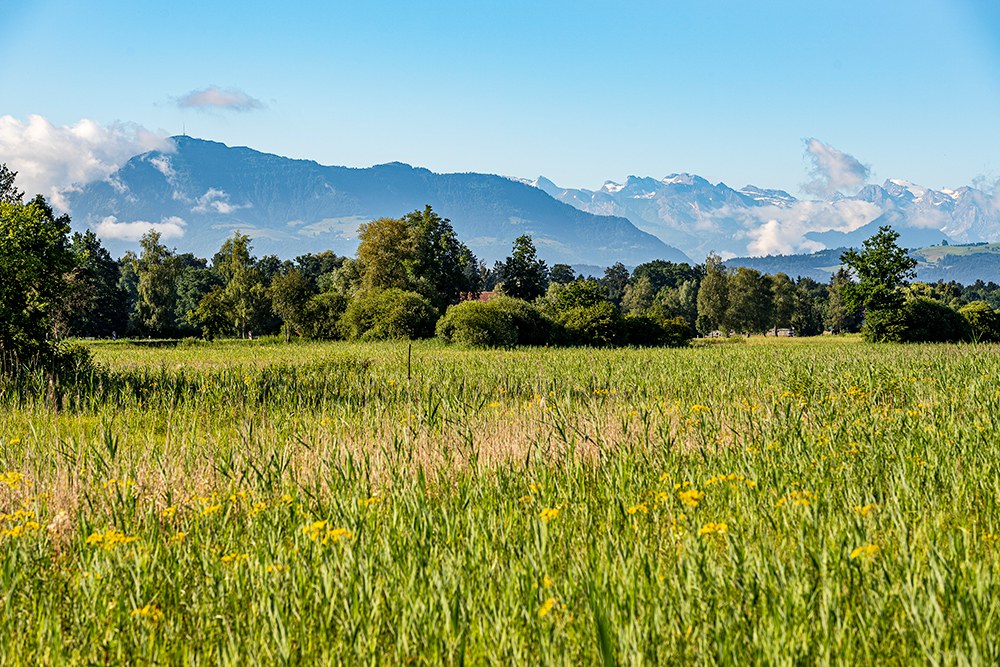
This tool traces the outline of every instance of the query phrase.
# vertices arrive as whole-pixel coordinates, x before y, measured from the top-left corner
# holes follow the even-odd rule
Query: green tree
[[[306,309],[310,299],[316,295],[316,289],[306,276],[297,269],[292,269],[282,276],[275,277],[270,286],[272,309],[283,320],[286,340],[290,338],[292,331],[301,331],[306,323]]]
[[[687,323],[689,328],[694,332],[697,321],[698,310],[699,279],[692,278],[683,282],[678,287],[664,287],[657,293],[650,312],[662,321],[669,320],[676,317],[682,317]]]
[[[403,216],[403,220],[410,232],[414,254],[412,263],[407,265],[411,283],[415,286],[415,290],[429,299],[439,312],[443,313],[448,306],[459,302],[463,296],[477,295],[481,284],[478,261],[469,249],[458,239],[449,220],[438,216],[428,204],[423,211],[414,211]]]
[[[426,338],[433,335],[437,314],[433,306],[427,298],[415,292],[392,288],[387,290],[361,292],[348,304],[342,318],[342,324],[345,334],[350,338],[364,340],[406,339]]]
[[[7,166],[5,162],[0,165],[0,203],[19,204],[23,202],[24,193],[16,188],[16,180],[17,172],[11,171]]]
[[[363,288],[368,291],[391,289],[408,289],[412,287],[407,267],[415,264],[415,251],[411,234],[403,219],[381,218],[359,226],[359,244],[356,254],[361,270]]]
[[[237,231],[223,245],[213,259],[213,267],[220,275],[224,282],[224,298],[230,309],[229,321],[233,331],[242,337],[254,329],[261,330],[271,309],[268,295],[255,259],[251,253],[250,237]]]
[[[739,266],[729,278],[729,304],[725,317],[726,329],[749,333],[761,333],[769,329],[774,319],[774,302],[769,277],[756,270]]]
[[[608,299],[615,305],[620,307],[627,287],[628,287],[630,278],[630,272],[620,261],[610,267],[606,268],[604,277],[600,281],[607,291]]]
[[[576,279],[576,275],[573,269],[570,265],[562,263],[557,263],[552,266],[549,273],[549,280],[551,283],[566,284]]]
[[[626,313],[641,315],[651,308],[657,294],[648,276],[641,276],[639,279],[626,286],[621,303],[622,310]]]
[[[545,262],[537,258],[537,252],[530,235],[521,235],[514,241],[511,254],[502,262],[496,262],[494,269],[498,290],[510,297],[532,301],[545,294],[549,283],[548,270]]]
[[[796,285],[785,273],[780,272],[770,277],[770,288],[773,307],[772,324],[776,335],[778,328],[790,328],[796,308]]]
[[[367,291],[394,289],[417,292],[427,298],[441,313],[450,304],[458,302],[463,294],[476,294],[481,287],[478,261],[467,247],[458,240],[449,220],[439,217],[428,205],[424,210],[408,213],[400,219],[384,218],[362,225],[359,229],[360,244],[356,253],[362,276],[361,285]]]
[[[697,266],[693,267],[686,263],[675,263],[662,260],[654,260],[636,266],[632,273],[633,282],[645,277],[649,279],[655,291],[658,292],[665,288],[677,288],[684,282],[693,280],[697,283],[704,275],[704,267]]]
[[[984,301],[974,301],[960,308],[959,312],[968,322],[970,338],[978,342],[1000,342],[1000,314]]]
[[[849,308],[845,300],[844,292],[852,282],[849,271],[841,267],[832,275],[828,289],[828,297],[824,320],[826,327],[834,333],[856,332],[860,326],[861,316],[857,310]]]
[[[808,277],[800,277],[795,285],[794,304],[794,311],[791,317],[791,327],[798,336],[813,336],[822,334],[824,322],[823,317],[828,299],[826,286]]]
[[[858,281],[844,286],[842,296],[848,309],[863,311],[865,319],[864,332],[867,339],[874,341],[896,340],[905,302],[903,288],[914,275],[917,261],[908,255],[908,250],[897,245],[899,234],[888,226],[882,226],[876,234],[864,241],[862,251],[848,250],[840,256],[841,261]]]
[[[70,240],[69,248],[74,257],[74,267],[64,278],[66,290],[56,309],[56,318],[63,335],[86,337],[106,337],[120,333],[124,335],[127,329],[129,306],[127,295],[120,285],[121,271],[118,262],[114,260],[93,231],[88,230],[83,233],[74,233]]]
[[[136,331],[143,334],[153,336],[169,336],[175,334],[177,323],[176,312],[176,280],[179,273],[174,253],[160,242],[161,235],[155,231],[149,231],[140,239],[141,253],[138,257],[133,257],[134,266],[132,267],[136,277],[136,297],[132,317]]]
[[[704,334],[708,334],[715,330],[726,328],[726,318],[729,307],[729,277],[720,257],[713,253],[706,258],[705,267],[705,274],[700,283],[697,300],[697,330]]]
[[[51,208],[41,196],[24,205],[18,198],[6,193],[0,202],[0,361],[12,356],[23,361],[33,359],[44,361],[57,354],[57,348],[50,340],[53,322],[52,314],[65,289],[64,276],[75,267],[74,257],[69,247],[69,217],[55,216]],[[9,192],[13,187],[12,182],[2,186]]]

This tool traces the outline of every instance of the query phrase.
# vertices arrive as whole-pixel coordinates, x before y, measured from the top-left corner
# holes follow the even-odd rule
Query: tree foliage
[[[463,294],[476,294],[481,287],[478,262],[472,253],[457,237],[448,219],[441,218],[428,205],[424,210],[411,212],[399,219],[384,218],[362,225],[359,230],[360,243],[357,256],[361,271],[361,285],[368,291],[395,289],[417,292],[429,300],[440,313],[449,305],[458,302]]]
[[[508,296],[528,301],[532,301],[545,294],[549,282],[548,269],[545,262],[537,258],[537,252],[532,239],[529,235],[521,235],[514,241],[511,254],[502,262],[496,262],[494,269],[495,278],[499,291]]]
[[[65,291],[65,277],[75,266],[74,257],[69,244],[69,217],[55,215],[43,197],[39,196],[27,204],[7,199],[0,203],[0,356],[13,356],[24,361],[31,359],[48,360],[57,352],[51,341],[53,314]]]

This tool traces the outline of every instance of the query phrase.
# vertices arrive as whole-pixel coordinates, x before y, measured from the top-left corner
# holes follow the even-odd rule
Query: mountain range
[[[115,255],[136,247],[141,233],[157,228],[165,242],[202,256],[211,256],[235,229],[252,236],[256,253],[287,257],[328,249],[348,255],[356,250],[358,225],[381,216],[396,217],[429,204],[441,215],[450,219],[459,237],[486,263],[506,257],[516,236],[530,233],[543,259],[577,265],[608,266],[617,261],[633,266],[647,260],[700,261],[711,251],[725,258],[787,256],[845,247],[857,247],[882,225],[891,224],[907,247],[1000,241],[1000,195],[972,187],[934,190],[896,179],[866,186],[852,196],[838,194],[823,200],[800,200],[785,191],[748,185],[737,190],[689,173],[672,174],[660,179],[630,175],[623,183],[608,181],[598,190],[562,188],[543,176],[533,180],[477,173],[441,174],[397,162],[365,168],[328,166],[185,136],[172,137],[173,150],[146,152],[131,159],[107,179],[68,189],[64,196],[75,225],[94,228]]]
[[[482,174],[438,174],[397,162],[362,169],[322,165],[184,136],[173,137],[173,152],[154,151],[135,156],[107,179],[78,187],[65,194],[74,224],[93,227],[115,255],[136,247],[139,235],[152,228],[160,231],[164,242],[201,256],[212,256],[235,229],[252,236],[257,254],[276,254],[283,258],[329,249],[346,256],[356,250],[358,225],[379,217],[397,217],[430,204],[439,215],[450,219],[458,236],[480,259],[491,262],[509,255],[515,237],[531,234],[541,257],[551,262],[606,265],[618,261],[633,264],[659,258],[682,263],[690,258],[621,217],[591,214],[558,201],[537,188],[509,178]]]
[[[596,191],[561,188],[542,176],[530,183],[559,200],[591,213],[626,217],[640,228],[698,259],[713,251],[723,256],[789,254],[858,245],[884,225],[890,225],[901,234],[900,243],[910,247],[922,247],[942,243],[970,243],[1000,241],[1000,193],[992,196],[973,187],[937,191],[900,180],[888,180],[882,185],[867,185],[854,196],[837,195],[825,201],[800,200],[782,190],[765,189],[750,185],[736,190],[722,183],[714,184],[695,174],[672,174],[662,179],[629,176],[623,184],[609,181]]]

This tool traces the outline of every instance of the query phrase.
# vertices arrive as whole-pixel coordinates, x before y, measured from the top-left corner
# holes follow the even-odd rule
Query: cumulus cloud
[[[243,112],[264,108],[264,104],[259,100],[236,88],[223,89],[217,86],[210,86],[203,89],[190,92],[177,99],[177,105],[181,108],[191,108],[203,110],[209,109],[228,110]]]
[[[209,188],[204,195],[198,198],[196,204],[192,209],[193,212],[202,213],[206,213],[215,212],[224,215],[228,215],[239,209],[245,208],[249,208],[250,204],[238,205],[232,204],[229,200],[229,195],[224,190],[213,188]]]
[[[64,193],[75,184],[82,184],[106,178],[134,155],[151,150],[169,151],[174,149],[165,132],[153,132],[133,123],[118,123],[103,125],[89,119],[83,119],[71,126],[56,126],[41,115],[32,115],[24,122],[10,115],[0,116],[0,161],[6,162],[9,168],[18,172],[18,185],[29,197],[39,193],[48,196],[55,206],[65,210]]]
[[[814,201],[800,201],[788,207],[768,206],[753,210],[758,222],[747,234],[752,239],[746,248],[752,256],[814,252],[826,248],[823,244],[804,238],[807,233],[815,231],[830,231],[849,232],[859,228],[880,216],[884,212],[878,206],[866,201],[845,199],[830,202]]]
[[[815,138],[805,139],[805,154],[812,162],[809,172],[812,180],[802,186],[803,191],[824,198],[829,197],[840,191],[855,191],[867,182],[871,173],[871,169],[852,156],[841,151]]]
[[[185,233],[186,221],[176,216],[171,216],[163,219],[158,223],[143,221],[120,222],[115,216],[108,216],[101,220],[94,228],[94,232],[102,238],[129,241],[137,241],[146,233],[150,231],[156,231],[160,233],[163,240],[182,237]]]

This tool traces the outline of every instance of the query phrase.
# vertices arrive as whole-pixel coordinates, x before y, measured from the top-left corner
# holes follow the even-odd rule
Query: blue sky
[[[0,160],[17,166],[40,152],[28,178],[90,178],[99,170],[54,168],[55,159],[82,160],[80,143],[119,142],[102,153],[105,169],[137,144],[136,126],[158,133],[191,135],[330,164],[364,166],[398,160],[440,171],[478,171],[525,177],[543,174],[563,186],[593,188],[631,174],[659,177],[684,170],[737,187],[750,183],[799,193],[809,178],[805,139],[816,138],[871,167],[871,179],[904,178],[935,188],[994,181],[1000,174],[1000,3],[985,0],[846,2],[536,2],[477,0],[462,2],[209,2],[0,0]],[[76,128],[72,142],[59,134]],[[81,118],[94,122],[81,131]]]

